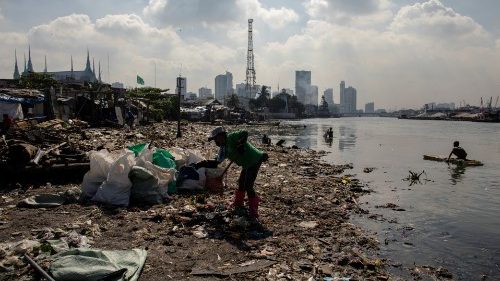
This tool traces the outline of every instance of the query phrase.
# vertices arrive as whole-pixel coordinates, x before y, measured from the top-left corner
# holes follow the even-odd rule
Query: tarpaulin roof
[[[45,96],[41,92],[37,90],[25,89],[10,89],[4,88],[6,89],[0,89],[0,103],[20,103],[26,105],[32,105],[41,103],[45,102]]]

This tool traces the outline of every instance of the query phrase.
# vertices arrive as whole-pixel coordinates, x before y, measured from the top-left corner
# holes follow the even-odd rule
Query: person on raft
[[[449,161],[452,155],[454,155],[458,158],[456,159],[466,160],[467,154],[465,150],[461,147],[459,145],[459,141],[454,141],[453,146],[454,146],[448,157],[447,161]]]

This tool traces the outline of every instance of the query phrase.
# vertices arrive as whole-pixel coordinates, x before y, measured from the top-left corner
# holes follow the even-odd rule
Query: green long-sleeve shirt
[[[222,146],[220,151],[224,151],[218,155],[224,157],[224,156],[243,168],[248,168],[255,165],[262,160],[263,152],[259,150],[247,141],[243,145],[243,153],[238,151],[238,147],[239,141],[245,134],[248,135],[247,131],[236,131],[227,134],[226,142],[223,148]],[[219,161],[224,160],[219,157]]]

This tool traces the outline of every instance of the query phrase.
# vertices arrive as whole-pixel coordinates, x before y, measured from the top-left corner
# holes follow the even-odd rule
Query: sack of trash
[[[169,193],[173,193],[177,190],[199,191],[205,187],[205,168],[196,170],[189,165],[205,160],[200,152],[195,150],[188,150],[174,147],[169,150],[151,147],[146,143],[140,143],[119,151],[110,152],[106,150],[95,151],[89,152],[90,164],[90,169],[85,175],[81,186],[82,190],[82,199],[89,199],[95,202],[118,206],[127,206],[131,203],[136,204],[158,204],[168,197]],[[177,177],[182,180],[176,184]],[[182,172],[177,174],[177,167]]]

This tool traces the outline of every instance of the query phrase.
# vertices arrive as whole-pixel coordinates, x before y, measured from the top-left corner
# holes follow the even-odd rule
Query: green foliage
[[[291,112],[296,112],[299,117],[302,116],[305,110],[305,108],[303,104],[298,101],[297,96],[291,96],[289,100],[289,108],[292,109]]]
[[[141,88],[131,89],[127,90],[126,96],[132,98],[142,98],[149,99],[150,103],[150,106],[149,110],[151,118],[157,121],[160,121],[164,119],[168,119],[173,120],[177,118],[178,112],[177,104],[178,96],[161,94],[162,89],[149,87],[143,87]]]
[[[269,105],[270,98],[270,94],[267,86],[263,85],[261,89],[261,91],[259,95],[256,99],[250,99],[249,102],[249,106],[251,110],[255,110],[259,108],[266,107],[270,106]]]
[[[269,106],[270,112],[276,113],[285,110],[286,106],[286,101],[278,95],[274,97],[269,101]]]
[[[36,73],[32,72],[34,73],[28,73],[27,75],[23,75],[20,79],[19,85],[23,88],[36,89],[42,90],[47,89],[49,89],[51,86],[56,87],[59,83],[55,80],[49,75],[45,73]]]

